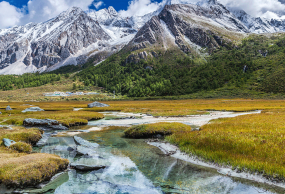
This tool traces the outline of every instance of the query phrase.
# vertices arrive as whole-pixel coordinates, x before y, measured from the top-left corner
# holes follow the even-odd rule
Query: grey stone
[[[77,65],[81,65],[86,63],[88,58],[87,56],[83,55],[80,56],[76,58]]]
[[[12,130],[12,127],[8,126],[6,126],[0,125],[0,128],[8,130]]]
[[[17,142],[14,141],[6,138],[3,138],[4,145],[7,147],[9,147]]]
[[[76,170],[85,171],[90,171],[102,169],[106,168],[106,166],[98,165],[90,166],[92,165],[77,164],[72,163],[71,162],[70,167],[76,169]]]
[[[44,111],[44,110],[38,107],[31,107],[29,108],[28,108],[22,111],[24,113],[29,112],[33,112]]]
[[[96,151],[92,150],[95,148],[90,148],[83,146],[77,146],[76,149],[76,153],[79,155],[87,155],[93,157],[99,157],[99,156]]]
[[[88,141],[83,139],[83,138],[76,136],[74,136],[74,140],[76,144],[82,146],[90,148],[95,148],[99,147],[99,144],[95,143],[92,143]]]
[[[40,147],[46,145],[48,141],[48,140],[52,135],[52,133],[45,133],[41,136],[43,137],[37,142],[36,146]]]
[[[34,126],[43,127],[40,129],[46,130],[44,129],[61,130],[68,130],[68,128],[64,126],[61,125],[57,120],[45,119],[40,119],[28,118],[24,120],[23,123],[24,126]]]
[[[88,108],[99,107],[109,107],[109,105],[102,103],[95,101],[97,102],[95,102],[88,104]]]
[[[10,111],[13,110],[9,105],[6,107],[6,111]]]

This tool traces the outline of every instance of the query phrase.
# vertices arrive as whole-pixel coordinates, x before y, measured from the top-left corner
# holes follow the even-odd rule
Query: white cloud
[[[135,15],[140,16],[156,11],[159,7],[161,5],[165,3],[165,1],[161,2],[163,3],[154,2],[156,1],[152,2],[151,0],[134,0],[129,2],[129,5],[127,10],[122,10],[118,12],[122,15],[122,16],[127,17]]]
[[[57,16],[58,15],[69,8],[74,7],[79,7],[83,9],[84,10],[88,10],[89,6],[93,4],[93,0],[29,0],[29,1],[26,7],[26,11],[29,13],[25,15],[25,16],[21,22],[23,24],[30,22],[42,22]]]
[[[219,0],[219,2],[229,7],[234,8],[242,9],[248,13],[249,14],[255,17],[264,17],[271,18],[276,16],[271,13],[277,12],[281,12],[285,10],[285,5],[280,2],[281,1],[275,0],[237,0],[239,1],[233,0]]]
[[[98,10],[104,3],[100,0],[34,0],[29,0],[27,5],[20,9],[12,5],[5,1],[0,2],[0,28],[5,28],[10,27],[16,25],[23,25],[30,22],[42,22],[50,19],[58,15],[69,8],[74,6],[82,8],[84,10],[88,10],[92,4]],[[261,17],[281,19],[285,19],[285,15],[280,17],[277,13],[285,13],[285,0],[226,0],[217,0],[221,3],[229,7],[234,8],[242,9],[252,16],[257,17]],[[127,9],[118,12],[123,16],[127,17],[135,15],[141,16],[146,14],[157,10],[158,8],[166,3],[166,0],[164,0],[160,3],[154,0],[131,0],[129,4]],[[199,0],[178,0],[176,2],[186,1],[195,3]],[[174,2],[177,0],[172,0]]]
[[[3,28],[11,27],[18,24],[23,16],[23,15],[19,9],[5,1],[1,1],[3,2],[0,2],[0,29]]]
[[[96,9],[98,9],[105,3],[102,1],[97,1],[99,2],[94,2],[93,4]]]

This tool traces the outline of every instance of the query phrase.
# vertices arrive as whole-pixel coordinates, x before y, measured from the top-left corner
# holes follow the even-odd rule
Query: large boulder
[[[106,168],[106,166],[98,165],[98,166],[96,165],[92,166],[94,165],[90,166],[92,165],[77,164],[72,163],[71,162],[70,167],[76,169],[76,170],[85,171],[90,171],[102,169]]]
[[[7,147],[9,147],[17,142],[14,141],[6,138],[3,138],[4,145]]]
[[[6,107],[6,111],[10,111],[13,110],[9,105]]]
[[[24,120],[23,123],[24,126],[32,126],[43,127],[43,129],[48,128],[48,129],[59,130],[68,130],[68,128],[64,126],[61,125],[57,120],[45,119],[40,119],[28,118]]]
[[[31,107],[29,108],[28,108],[22,111],[24,113],[29,112],[33,112],[44,111],[44,110],[38,107]]]
[[[59,122],[57,120],[45,119],[40,119],[28,118],[23,121],[23,125],[28,126],[38,126],[51,125],[49,126],[54,125],[59,125]]]
[[[95,143],[92,143],[86,140],[84,140],[84,139],[77,136],[74,136],[74,140],[77,145],[83,146],[89,148],[95,148],[99,147],[99,144]]]
[[[97,102],[95,102],[88,104],[88,108],[99,107],[109,107],[109,105],[102,103],[95,101]]]

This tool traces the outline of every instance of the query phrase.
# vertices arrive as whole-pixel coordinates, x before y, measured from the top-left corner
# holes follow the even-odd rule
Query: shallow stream
[[[94,155],[88,156],[79,156],[73,151],[67,151],[67,147],[74,148],[76,146],[72,136],[68,133],[60,137],[50,137],[47,144],[37,151],[39,152],[57,154],[64,158],[68,158],[72,163],[91,165],[102,165],[107,166],[107,168],[95,171],[85,172],[70,170],[64,173],[55,181],[49,184],[44,193],[69,194],[76,194],[80,193],[89,194],[97,193],[124,194],[141,194],[178,193],[213,194],[235,193],[239,194],[278,193],[284,193],[284,190],[277,187],[237,178],[229,177],[218,173],[216,169],[209,168],[193,164],[170,156],[166,156],[160,149],[146,143],[145,140],[129,139],[123,137],[123,130],[122,126],[165,121],[170,122],[182,122],[197,127],[208,122],[213,118],[224,117],[231,117],[239,115],[232,113],[214,112],[208,115],[178,118],[154,118],[150,116],[124,113],[105,113],[106,118],[102,120],[89,122],[90,132],[76,134],[88,141],[98,143],[100,146],[94,149]],[[109,130],[100,130],[102,126],[119,126]],[[129,117],[130,115],[138,117],[135,119],[122,119],[122,117]]]

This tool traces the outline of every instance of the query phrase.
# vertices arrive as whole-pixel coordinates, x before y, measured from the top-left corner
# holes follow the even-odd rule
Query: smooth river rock
[[[44,110],[38,107],[31,107],[29,108],[28,108],[22,111],[24,113],[29,112],[33,112],[44,111]]]
[[[95,148],[99,147],[99,144],[95,143],[92,143],[88,141],[83,139],[83,138],[76,136],[74,136],[74,140],[77,145],[83,146],[89,148]]]
[[[9,147],[17,142],[14,141],[6,138],[3,138],[4,145],[7,147]]]
[[[72,163],[71,162],[70,167],[75,169],[77,170],[86,171],[90,171],[102,169],[106,168],[106,166],[98,165],[100,166],[94,165],[95,166],[80,164],[76,164]]]
[[[95,101],[97,102],[95,102],[88,104],[88,108],[99,107],[109,107],[109,105],[102,103]]]
[[[99,158],[100,156],[97,154],[98,153],[91,148],[88,148],[84,146],[77,146],[76,149],[76,153],[79,155],[85,155],[87,156]]]

